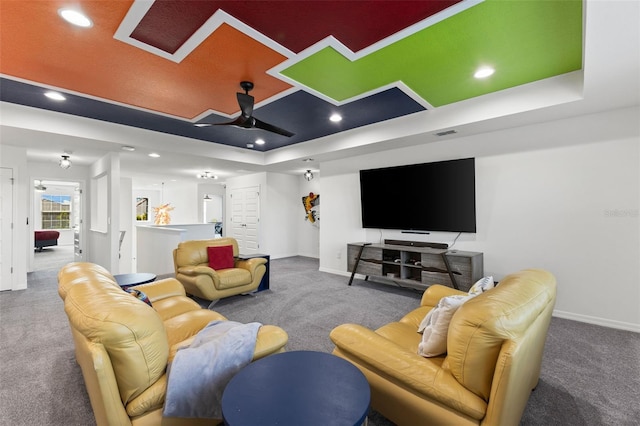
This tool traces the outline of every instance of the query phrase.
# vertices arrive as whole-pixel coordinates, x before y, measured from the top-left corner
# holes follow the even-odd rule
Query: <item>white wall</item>
[[[261,240],[265,242],[265,254],[270,254],[272,258],[279,258],[298,255],[298,239],[296,223],[299,219],[300,206],[296,202],[299,196],[298,181],[297,176],[274,173],[267,173],[267,185],[264,197],[261,201]]]
[[[135,220],[135,199],[131,198],[132,191],[132,179],[127,177],[120,178],[120,191],[119,195],[120,213],[120,230],[125,232],[122,244],[119,248],[119,263],[120,273],[130,273],[134,272],[134,233],[133,227]]]
[[[91,165],[90,170],[91,183],[89,187],[94,188],[101,178],[106,178],[106,194],[90,192],[85,204],[91,207],[104,202],[106,212],[105,223],[92,224],[90,220],[87,234],[88,240],[89,253],[85,260],[101,265],[115,275],[119,273],[118,248],[120,225],[120,211],[119,207],[120,195],[120,161],[118,153],[109,153]],[[89,214],[90,219],[101,220],[101,216]]]
[[[555,315],[640,332],[640,219],[639,215],[640,183],[640,131],[637,123],[638,107],[495,132],[331,162],[322,163],[322,215],[320,261],[321,270],[346,274],[346,243],[362,241],[377,242],[385,238],[452,243],[457,233],[437,233],[426,236],[407,235],[392,231],[365,230],[361,229],[358,169],[424,162],[467,156],[476,156],[477,218],[478,233],[461,235],[455,248],[483,252],[485,273],[500,279],[510,272],[532,267],[545,268],[555,274],[558,282],[558,293]],[[538,140],[542,149],[532,149]],[[511,153],[497,154],[494,149]]]
[[[171,220],[170,224],[192,224],[199,223],[199,207],[202,203],[198,197],[198,189],[196,184],[187,184],[176,182],[165,182],[164,186],[163,197],[164,203],[170,203],[174,209],[170,212]],[[152,223],[155,217],[151,209],[150,216]],[[150,208],[156,207],[158,205],[150,205]]]

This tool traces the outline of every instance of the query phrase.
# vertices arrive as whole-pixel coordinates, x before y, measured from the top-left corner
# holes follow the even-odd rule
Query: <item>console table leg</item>
[[[365,243],[360,246],[358,254],[356,259],[348,285],[351,286],[353,280],[357,269],[365,246],[370,245],[370,243]],[[365,280],[369,279],[366,275]]]
[[[443,259],[448,273],[454,289],[459,290],[459,287],[456,280],[452,270],[447,255],[446,257],[446,252],[443,252],[441,255]]]

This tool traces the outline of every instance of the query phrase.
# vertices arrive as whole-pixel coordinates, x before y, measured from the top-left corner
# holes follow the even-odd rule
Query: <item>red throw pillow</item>
[[[233,246],[228,245],[226,246],[217,246],[207,247],[207,251],[209,263],[209,267],[215,270],[221,269],[234,268]]]

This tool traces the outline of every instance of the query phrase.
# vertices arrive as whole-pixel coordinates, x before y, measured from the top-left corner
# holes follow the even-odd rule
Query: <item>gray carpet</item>
[[[48,269],[29,273],[29,290],[0,293],[0,425],[95,425],[79,367],[75,362],[71,337],[61,302],[57,294],[56,269]],[[637,401],[640,384],[640,335],[571,321],[553,318],[544,357],[540,384],[532,394],[521,425],[640,425],[640,412]],[[219,301],[213,308],[233,320],[245,322],[254,321],[282,326],[290,335],[288,350],[314,350],[330,352],[333,348],[327,335],[334,326],[347,322],[355,322],[374,328],[396,319],[418,304],[420,295],[416,292],[375,283],[356,280],[351,288],[347,286],[348,278],[318,272],[318,260],[299,257],[271,261],[271,288],[256,295],[238,296]],[[370,426],[388,426],[393,424],[372,410],[369,421]]]
[[[42,248],[42,251],[34,250],[34,259],[33,270],[38,271],[50,269],[58,270],[67,263],[72,262],[74,258],[74,245],[59,245],[57,246],[53,246]]]

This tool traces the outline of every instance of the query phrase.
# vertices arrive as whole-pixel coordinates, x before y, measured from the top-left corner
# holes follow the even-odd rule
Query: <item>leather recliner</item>
[[[350,361],[364,373],[370,383],[372,407],[398,425],[479,425],[514,426],[518,425],[530,395],[539,380],[544,345],[556,298],[556,280],[548,271],[530,269],[507,276],[495,287],[465,302],[452,317],[447,336],[447,353],[436,357],[426,358],[419,355],[417,350],[423,336],[417,332],[419,325],[427,313],[436,306],[442,297],[465,293],[440,285],[432,285],[424,292],[420,307],[407,314],[397,322],[389,323],[374,331],[355,324],[344,324],[333,329],[329,336],[336,346],[333,353]]]
[[[74,341],[76,359],[81,368],[97,426],[130,425],[139,426],[162,425],[218,425],[220,420],[189,418],[169,418],[162,415],[168,380],[167,368],[179,348],[189,345],[200,330],[213,320],[227,320],[221,314],[203,308],[187,296],[183,286],[173,277],[133,287],[143,292],[149,299],[152,306],[122,290],[113,277],[104,267],[91,263],[77,262],[66,265],[58,273],[58,292],[63,301]],[[259,330],[253,360],[275,353],[283,352],[288,339],[287,332],[273,325],[263,325]]]
[[[215,239],[205,240],[190,240],[179,243],[177,248],[173,250],[174,265],[176,277],[183,285],[187,293],[203,299],[212,301],[231,296],[256,291],[266,271],[266,258],[238,259],[239,253],[237,240],[229,237]],[[233,247],[234,264],[232,268],[215,270],[209,267],[209,261],[207,247],[229,246]]]

